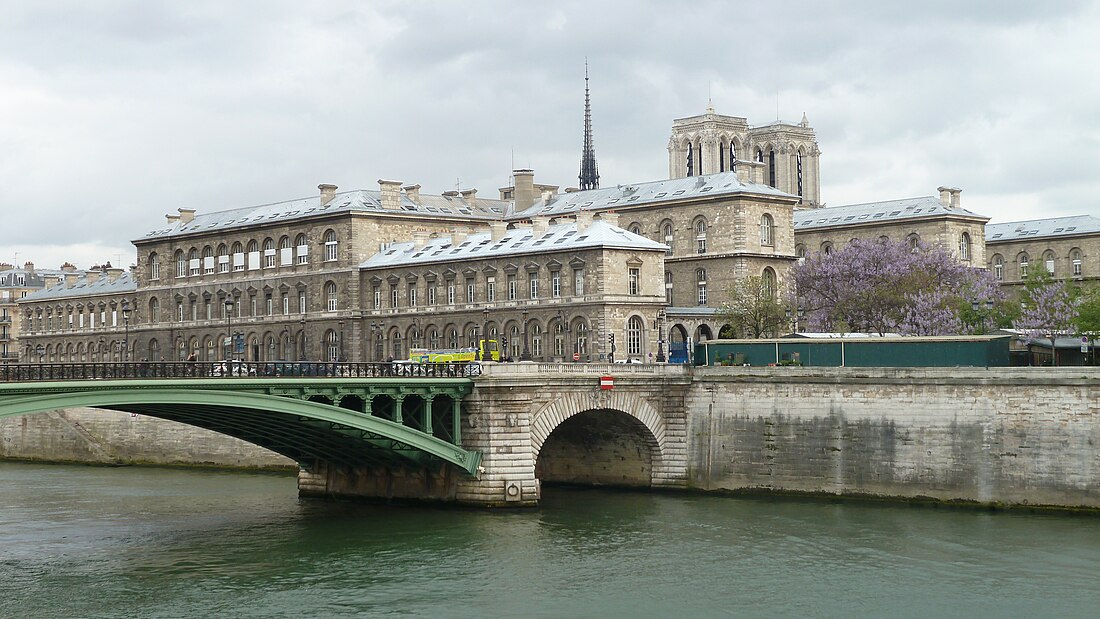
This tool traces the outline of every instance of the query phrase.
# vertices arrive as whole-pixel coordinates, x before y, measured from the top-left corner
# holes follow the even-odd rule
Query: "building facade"
[[[1100,219],[1089,215],[989,224],[985,230],[989,269],[1002,285],[1011,289],[1019,287],[1034,269],[1044,269],[1056,279],[1084,282],[1093,282],[1100,278]]]
[[[22,324],[22,316],[18,308],[17,302],[29,295],[62,281],[64,270],[36,269],[33,262],[25,262],[22,268],[6,263],[0,263],[0,363],[8,363],[20,361],[22,348],[19,343]],[[75,271],[73,265],[65,265],[65,268]]]

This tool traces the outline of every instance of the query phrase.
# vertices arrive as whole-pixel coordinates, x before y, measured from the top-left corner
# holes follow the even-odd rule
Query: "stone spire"
[[[592,133],[589,88],[588,66],[586,60],[585,67],[585,100],[584,123],[584,142],[580,165],[579,184],[581,190],[595,189],[599,187],[599,177],[597,164],[594,152]]]

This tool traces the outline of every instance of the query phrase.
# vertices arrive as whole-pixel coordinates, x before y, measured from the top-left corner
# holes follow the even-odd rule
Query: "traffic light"
[[[608,336],[608,341],[611,346],[614,346],[615,342],[615,337],[614,333],[609,333]]]
[[[506,348],[508,344],[508,338],[507,336],[503,336],[501,339],[503,347],[505,347]]]

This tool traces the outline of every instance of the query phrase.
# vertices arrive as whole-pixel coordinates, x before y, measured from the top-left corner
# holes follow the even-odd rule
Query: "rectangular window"
[[[248,270],[256,270],[260,269],[260,251],[253,251],[248,253]]]
[[[265,305],[266,315],[270,316],[273,315],[273,297],[269,295],[265,297]]]
[[[416,307],[418,304],[418,292],[417,288],[415,284],[409,284],[407,293],[408,295],[408,305],[411,307]]]
[[[303,290],[303,292],[299,292],[299,313],[305,314],[307,310],[306,299],[306,294]]]
[[[448,305],[454,305],[456,296],[455,283],[453,280],[448,280],[447,285],[447,301]]]
[[[428,295],[428,305],[432,306],[436,305],[436,296],[437,288],[434,282],[429,284],[427,291]]]
[[[707,301],[707,297],[706,282],[699,282],[697,289],[697,303],[701,306],[706,305]]]
[[[495,277],[488,277],[486,287],[486,301],[491,303],[495,301]]]
[[[232,257],[233,257],[233,271],[243,271],[245,268],[245,253],[234,253]]]
[[[182,302],[178,302],[176,309],[176,318],[178,322],[183,322],[184,318],[184,307]]]
[[[1074,276],[1078,276],[1082,275],[1082,264],[1080,258],[1074,258],[1072,262],[1072,270]]]
[[[537,273],[529,273],[529,299],[538,299],[538,277]]]
[[[516,276],[517,275],[511,274],[508,275],[508,300],[513,301],[518,298],[518,294]]]
[[[631,295],[639,295],[640,269],[636,268],[629,268],[629,289],[628,293]]]
[[[264,254],[263,258],[264,264],[264,268],[274,268],[276,265],[276,249],[268,249],[264,250]]]
[[[191,321],[198,321],[198,305],[193,300],[190,304],[190,317]]]
[[[397,308],[399,305],[399,292],[397,286],[394,284],[391,288],[391,308]]]
[[[574,275],[574,295],[580,296],[585,294],[584,287],[584,273],[583,269],[575,269],[573,273]]]
[[[200,274],[201,264],[200,259],[196,258],[189,260],[189,276],[196,276]]]
[[[151,274],[150,278],[153,280],[159,280],[160,276],[159,262],[153,261],[151,264]]]
[[[337,260],[337,241],[329,241],[325,243],[325,261],[333,261]]]
[[[280,266],[291,266],[293,263],[293,248],[289,247],[284,247],[279,249],[279,262]]]
[[[290,296],[282,296],[282,311],[283,315],[290,315]]]
[[[475,280],[472,278],[466,278],[466,303],[472,303],[476,302],[475,295]]]
[[[255,296],[251,296],[250,299],[250,316],[258,316],[257,307],[257,300]]]
[[[560,272],[556,271],[551,274],[552,294],[552,298],[560,298],[561,294],[561,281]]]
[[[204,300],[204,312],[206,320],[210,320],[213,318],[212,309],[212,304],[210,300]]]
[[[214,273],[215,269],[215,260],[214,256],[206,256],[202,258],[203,264],[203,270],[204,274],[210,274]]]
[[[381,292],[379,286],[373,286],[373,305],[374,309],[381,309]]]
[[[218,256],[218,273],[229,273],[229,262],[230,258],[228,254]]]
[[[297,260],[297,264],[302,265],[308,263],[308,245],[299,245],[296,249]]]

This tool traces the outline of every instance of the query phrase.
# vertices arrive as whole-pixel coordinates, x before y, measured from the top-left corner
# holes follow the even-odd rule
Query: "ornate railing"
[[[0,382],[124,379],[181,378],[269,378],[292,377],[346,378],[456,378],[480,376],[482,366],[477,363],[450,363],[420,364],[408,362],[358,363],[336,362],[266,362],[216,361],[212,362],[134,362],[112,363],[19,363],[0,366]]]

